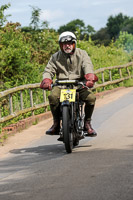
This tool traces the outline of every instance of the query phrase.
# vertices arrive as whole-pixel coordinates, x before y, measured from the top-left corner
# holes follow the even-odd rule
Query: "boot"
[[[54,122],[50,129],[46,131],[46,134],[49,135],[59,135],[60,127],[60,121],[58,120],[54,120]]]
[[[97,135],[96,131],[92,128],[90,121],[85,121],[85,123],[84,130],[88,132],[87,133],[85,136],[92,137],[98,136]]]

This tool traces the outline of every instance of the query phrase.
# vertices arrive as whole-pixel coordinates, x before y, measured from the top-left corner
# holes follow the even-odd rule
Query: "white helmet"
[[[72,32],[66,31],[62,33],[61,33],[59,37],[59,41],[58,39],[60,47],[60,48],[63,52],[63,47],[62,43],[68,42],[72,42],[73,44],[73,53],[75,51],[76,45],[76,37]]]

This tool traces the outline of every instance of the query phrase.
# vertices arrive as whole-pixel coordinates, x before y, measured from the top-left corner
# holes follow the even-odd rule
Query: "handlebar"
[[[85,82],[83,82],[76,80],[56,80],[54,84],[51,85],[52,87],[60,85],[60,86],[65,85],[65,86],[72,85],[76,86],[80,85],[88,89],[90,88],[86,86]]]

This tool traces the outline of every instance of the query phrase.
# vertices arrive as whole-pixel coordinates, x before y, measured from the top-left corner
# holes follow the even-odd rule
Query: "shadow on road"
[[[64,144],[54,144],[50,145],[46,145],[35,147],[28,148],[16,149],[10,151],[10,153],[15,154],[28,154],[26,155],[30,154],[34,154],[34,155],[36,154],[46,156],[48,155],[49,158],[49,156],[51,157],[52,155],[53,159],[55,157],[59,157],[67,154],[65,149]],[[90,147],[93,145],[79,145],[73,148],[75,149],[72,150],[80,148]]]
[[[132,147],[133,146],[129,146],[129,149],[91,149],[84,151],[79,152],[77,151],[71,154],[66,154],[63,144],[56,144],[52,145],[40,146],[31,148],[15,149],[10,152],[14,155],[10,159],[6,159],[0,162],[0,195],[1,199],[8,200],[23,200],[27,198],[32,200],[37,199],[44,199],[44,197],[49,197],[50,200],[59,199],[66,194],[66,187],[68,192],[66,196],[63,198],[64,200],[73,199],[83,199],[87,200],[89,196],[89,199],[110,199],[108,200],[119,199],[124,200],[126,199],[131,200],[133,196],[132,183],[133,156]]]
[[[59,144],[55,144],[45,145],[35,147],[15,149],[10,151],[11,155],[9,158],[4,159],[0,161],[0,180],[4,179],[2,178],[8,176],[8,174],[13,174],[19,172],[17,171],[25,170],[29,170],[32,166],[37,164],[38,163],[42,163],[42,162],[46,163],[53,160],[64,159],[68,156],[68,158],[75,154],[77,152],[75,152],[71,154],[67,154],[63,143]],[[82,148],[80,149],[82,149],[86,147],[91,147],[91,145],[81,145],[76,147],[75,146],[74,150]]]
[[[60,154],[61,156],[63,152],[64,155],[65,151],[64,146],[61,144],[53,144],[51,145],[46,145],[35,147],[28,148],[16,149],[10,151],[10,153],[16,154],[29,153],[37,154],[42,155],[48,155],[46,154],[50,155],[54,155],[58,157]]]

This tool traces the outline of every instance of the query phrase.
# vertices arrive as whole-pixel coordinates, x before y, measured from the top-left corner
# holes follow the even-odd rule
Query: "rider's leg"
[[[59,134],[60,126],[60,114],[59,116],[60,110],[59,102],[60,92],[60,88],[56,87],[55,86],[51,92],[51,93],[48,97],[50,106],[51,112],[53,116],[53,124],[51,128],[47,131],[46,130],[46,134],[52,135]]]
[[[92,91],[90,90],[83,89],[83,90],[80,95],[81,101],[82,99],[85,103],[85,127],[84,125],[86,132],[87,130],[87,136],[89,136],[93,137],[97,135],[96,131],[92,128],[91,123],[91,119],[94,109],[96,98]]]

